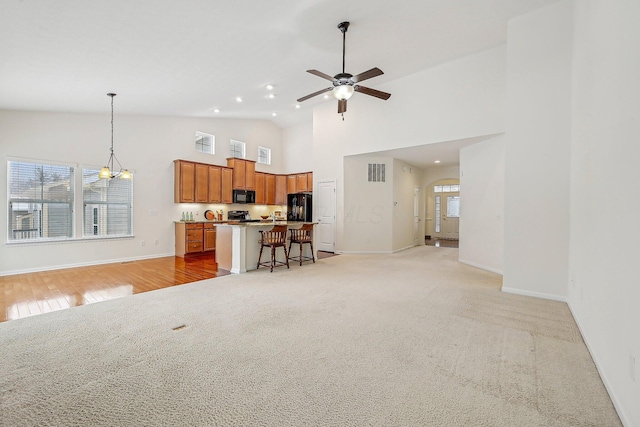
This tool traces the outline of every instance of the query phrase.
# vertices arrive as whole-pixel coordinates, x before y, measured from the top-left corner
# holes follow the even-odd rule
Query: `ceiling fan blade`
[[[333,87],[329,87],[318,91],[308,95],[301,98],[297,99],[297,102],[302,102],[313,97],[323,93],[326,92],[333,90]]]
[[[384,74],[383,71],[376,67],[369,70],[354,76],[350,79],[355,83],[356,83]]]
[[[317,70],[307,70],[307,72],[313,74],[317,76],[328,80],[333,82],[335,80],[333,77],[321,72]]]
[[[379,98],[385,100],[389,99],[390,95],[392,94],[388,93],[377,90],[362,86],[356,85],[354,87],[355,92],[356,91],[362,93]]]
[[[343,100],[339,100],[338,103],[338,114],[346,112],[347,108],[347,100],[345,99]]]

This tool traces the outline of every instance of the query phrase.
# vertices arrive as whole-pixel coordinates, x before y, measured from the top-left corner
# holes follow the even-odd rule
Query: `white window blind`
[[[82,169],[83,195],[83,232],[85,237],[98,237],[131,236],[133,232],[132,228],[133,208],[133,179],[125,179],[115,178],[108,180],[98,178],[99,169]]]
[[[9,241],[24,240],[57,239],[73,237],[74,167],[70,165],[58,165],[17,161],[8,161]]]
[[[232,140],[230,140],[230,156],[232,157],[245,159],[245,143],[240,141]]]
[[[270,165],[271,163],[271,149],[269,148],[259,146],[258,149],[258,155],[257,162],[263,164]]]

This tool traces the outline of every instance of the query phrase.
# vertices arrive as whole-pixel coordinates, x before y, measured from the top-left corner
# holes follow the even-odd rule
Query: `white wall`
[[[414,190],[417,186],[419,190],[419,218],[424,217],[424,189],[420,188],[422,177],[422,170],[394,158],[393,179],[393,203],[392,208],[393,215],[392,250],[396,251],[408,248],[417,245],[424,245],[424,229],[423,222],[419,222],[419,228],[417,232],[418,240],[414,241]]]
[[[344,192],[345,196],[343,217],[345,226],[343,245],[338,251],[345,253],[390,253],[392,249],[393,225],[393,208],[394,186],[392,178],[394,174],[394,162],[392,158],[378,156],[360,155],[344,157]],[[386,182],[368,182],[368,163],[385,164]]]
[[[220,206],[173,203],[173,160],[178,158],[224,165],[229,154],[228,143],[231,138],[247,142],[247,158],[255,160],[257,156],[257,146],[262,145],[273,149],[273,165],[268,167],[262,165],[257,169],[277,173],[283,172],[281,129],[268,121],[208,119],[114,115],[114,146],[117,157],[124,166],[134,171],[134,239],[7,245],[7,209],[0,209],[0,223],[4,231],[0,235],[0,274],[91,264],[111,261],[170,255],[174,253],[174,239],[173,220],[179,220],[182,211],[192,211],[201,217],[205,209],[223,207],[225,211],[237,205]],[[65,114],[32,112],[0,111],[0,200],[7,200],[7,156],[45,161],[64,162],[87,166],[102,167],[109,157],[110,137],[110,114]],[[194,139],[196,130],[216,135],[217,154],[213,156],[195,152]],[[76,217],[76,235],[81,236],[81,217]],[[77,197],[76,212],[81,212],[81,197]],[[139,245],[144,239],[146,246]]]
[[[393,94],[387,102],[357,93],[349,100],[348,109],[343,122],[336,112],[336,101],[327,101],[314,109],[313,142],[313,168],[315,180],[337,179],[337,203],[336,250],[344,250],[345,218],[343,160],[344,156],[467,138],[503,132],[504,126],[505,78],[506,48],[501,46],[400,79],[375,87]]]
[[[504,249],[505,253],[503,290],[558,299],[565,299],[568,277],[569,203],[571,107],[572,1],[564,1],[509,21],[508,27],[507,60],[507,130],[505,182],[505,220]]]
[[[459,261],[497,273],[503,272],[504,214],[505,154],[506,136],[500,135],[461,149],[460,154],[461,213],[460,222],[460,235],[465,236],[459,240]]]
[[[640,4],[637,0],[575,1],[575,16],[573,82],[573,141],[572,145],[570,261],[568,298],[571,309],[626,426],[640,426],[640,284],[638,262],[640,234],[640,199],[637,188],[640,178],[638,163],[640,155],[640,82],[640,30]],[[632,358],[635,358],[635,382],[632,378]]]
[[[282,159],[285,173],[292,173],[313,171],[313,121],[306,122],[298,125],[283,129],[282,134],[283,146],[287,148],[282,150]]]

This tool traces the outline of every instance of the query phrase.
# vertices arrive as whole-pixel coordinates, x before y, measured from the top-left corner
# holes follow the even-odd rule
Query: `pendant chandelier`
[[[111,179],[117,177],[121,179],[131,179],[131,173],[127,169],[123,169],[120,163],[114,153],[113,142],[113,98],[117,95],[114,93],[110,93],[106,94],[111,98],[111,141],[110,156],[108,161],[104,167],[100,170],[99,175],[99,179]],[[119,170],[116,174],[115,171],[115,163],[117,163]]]

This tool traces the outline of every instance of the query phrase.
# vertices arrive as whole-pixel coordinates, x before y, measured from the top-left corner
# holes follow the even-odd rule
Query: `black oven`
[[[233,203],[244,204],[251,204],[255,203],[255,191],[251,190],[233,190]]]

